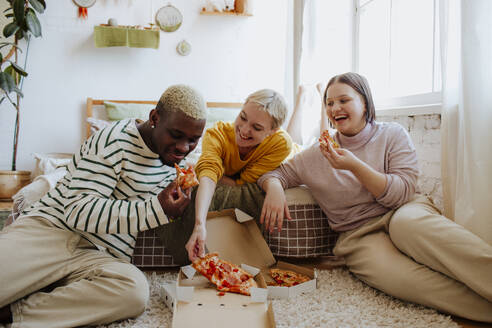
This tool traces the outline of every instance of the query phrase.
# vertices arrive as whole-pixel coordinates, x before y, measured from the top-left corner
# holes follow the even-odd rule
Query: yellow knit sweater
[[[195,169],[199,178],[205,176],[210,178],[216,182],[224,175],[234,178],[237,184],[254,183],[263,174],[273,170],[279,166],[283,160],[287,158],[291,152],[293,147],[291,139],[287,132],[281,129],[263,140],[244,160],[240,159],[238,148],[235,139],[234,124],[219,121],[211,128],[206,131],[202,141],[202,153],[198,161]]]

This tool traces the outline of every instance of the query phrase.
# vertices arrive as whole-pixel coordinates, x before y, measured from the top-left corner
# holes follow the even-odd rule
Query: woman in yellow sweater
[[[240,202],[222,198],[221,192],[231,188],[225,187],[215,195],[221,205],[215,206],[211,205],[217,185],[234,186],[241,186],[241,198],[247,197],[254,202],[263,202],[263,193],[256,185],[256,181],[262,174],[274,170],[291,154],[293,147],[291,139],[287,132],[280,128],[287,116],[287,108],[284,98],[278,92],[268,89],[262,89],[248,96],[239,114],[234,122],[219,122],[205,132],[202,142],[202,153],[195,168],[200,183],[194,194],[194,212],[190,207],[186,210],[181,220],[176,221],[168,227],[162,228],[158,233],[177,264],[184,264],[188,260],[192,261],[198,257],[204,255],[204,245],[206,238],[205,220],[209,210],[218,210],[225,205],[229,207],[240,207]],[[190,236],[186,244],[186,255],[183,246],[186,241],[180,240],[184,236]],[[255,208],[261,208],[261,204],[255,204]],[[194,218],[194,224],[190,222]]]

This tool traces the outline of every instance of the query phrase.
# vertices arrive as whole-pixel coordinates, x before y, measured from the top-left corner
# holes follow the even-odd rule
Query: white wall
[[[77,18],[77,8],[72,1],[48,1],[45,13],[40,16],[44,37],[32,40],[29,52],[27,68],[29,75],[24,84],[23,91],[20,138],[17,168],[31,170],[34,166],[33,152],[76,152],[84,136],[85,106],[86,97],[112,99],[157,99],[170,84],[181,83],[189,84],[200,90],[208,101],[243,101],[248,94],[260,88],[272,88],[285,93],[287,6],[285,0],[255,1],[253,17],[232,17],[199,15],[202,0],[100,0],[88,10],[89,18],[85,20]],[[155,11],[170,2],[178,8],[184,16],[183,25],[174,33],[161,32],[159,50],[120,47],[108,48],[94,48],[93,27],[113,17],[122,25],[144,25],[150,22],[152,7]],[[0,169],[10,169],[13,130],[15,113],[6,101],[0,105]],[[177,43],[185,38],[192,46],[192,53],[186,57],[179,56],[175,50]]]

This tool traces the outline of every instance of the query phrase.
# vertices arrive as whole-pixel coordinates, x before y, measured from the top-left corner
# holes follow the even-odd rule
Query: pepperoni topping
[[[243,282],[248,280],[250,277],[248,275],[244,274],[242,274],[240,278]]]
[[[222,269],[226,272],[231,272],[232,268],[229,264],[225,263],[224,262],[221,266]]]
[[[231,287],[231,286],[227,281],[223,281],[222,283],[222,287],[229,288],[227,287]]]
[[[225,294],[225,292],[220,292],[216,295],[220,296],[224,296]]]
[[[235,269],[234,267],[233,272],[238,272],[239,271],[236,267]]]

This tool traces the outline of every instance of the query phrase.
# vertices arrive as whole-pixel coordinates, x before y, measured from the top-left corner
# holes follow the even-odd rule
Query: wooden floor
[[[315,268],[328,270],[344,266],[343,260],[335,260],[332,258],[322,258],[294,260],[290,259],[278,259],[284,261],[311,268]],[[461,317],[451,316],[453,320],[459,325],[464,328],[492,328],[492,324],[473,321],[462,318]],[[169,272],[177,272],[177,269],[173,268],[172,268],[162,270],[164,271]]]

